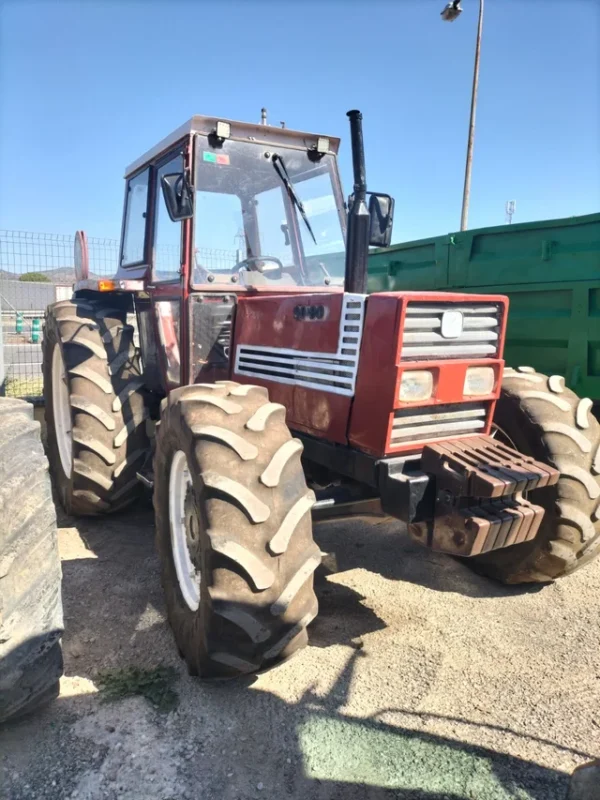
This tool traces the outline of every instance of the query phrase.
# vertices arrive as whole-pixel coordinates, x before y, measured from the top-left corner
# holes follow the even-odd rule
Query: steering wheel
[[[262,262],[268,261],[273,262],[277,265],[276,274],[276,278],[281,279],[283,272],[283,263],[276,257],[265,255],[260,256],[253,256],[246,258],[234,265],[232,271],[238,272],[243,269],[247,269],[249,271],[256,271],[262,274],[264,270],[258,266]]]

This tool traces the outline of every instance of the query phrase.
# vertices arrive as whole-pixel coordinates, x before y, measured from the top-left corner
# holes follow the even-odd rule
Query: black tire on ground
[[[314,501],[313,491],[308,491],[300,459],[302,444],[289,435],[283,406],[269,402],[265,388],[224,382],[208,386],[187,386],[172,392],[164,402],[156,441],[154,498],[157,542],[168,615],[181,656],[185,658],[190,673],[206,677],[232,677],[265,669],[285,660],[307,643],[307,627],[317,614],[317,601],[313,588],[313,574],[322,557],[313,539],[310,509]],[[199,609],[192,611],[182,596],[173,559],[169,513],[169,482],[173,455],[180,450],[185,453],[194,489],[187,494],[186,515],[192,518],[192,536],[189,540],[193,566],[201,573]]]
[[[107,296],[102,299],[80,298],[59,302],[49,307],[46,313],[43,344],[43,363],[45,408],[48,437],[48,452],[51,470],[61,502],[67,513],[78,515],[95,515],[117,511],[128,505],[138,497],[142,488],[135,475],[149,456],[151,447],[146,428],[147,413],[143,381],[137,352],[133,341],[134,327],[128,322],[129,300],[125,297]],[[60,347],[67,376],[73,435],[72,449],[73,465],[71,475],[65,475],[58,449],[54,409],[52,360],[55,347]]]
[[[0,398],[0,721],[25,714],[57,696],[63,666],[60,639],[63,629],[61,590],[61,572],[57,542],[56,517],[47,462],[40,439],[40,424],[33,420],[33,407],[23,401]]]
[[[572,572],[588,563],[600,553],[600,425],[591,412],[592,400],[580,398],[565,386],[564,379],[556,375],[548,378],[528,367],[505,370],[501,396],[497,406],[494,421],[498,428],[498,435],[522,453],[558,468],[562,472],[558,484],[528,493],[528,499],[545,508],[545,513],[539,532],[533,541],[492,552],[466,561],[479,571],[507,583],[548,582]]]

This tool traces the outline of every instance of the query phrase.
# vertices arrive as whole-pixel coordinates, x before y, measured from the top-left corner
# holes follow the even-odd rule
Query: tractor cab
[[[337,165],[339,139],[272,127],[197,116],[128,168],[119,278],[143,277],[151,283],[178,283],[182,278],[191,292],[200,289],[239,291],[247,288],[280,289],[287,287],[342,288],[344,284],[347,216]],[[391,233],[391,213],[382,223],[380,211],[369,239],[376,245],[388,244]]]
[[[337,162],[340,139],[269,126],[195,116],[126,169],[126,187],[119,266],[114,281],[102,285],[136,292],[136,315],[146,359],[146,379],[153,390],[165,392],[185,383],[231,378],[231,335],[235,313],[241,311],[244,297],[277,293],[291,298],[290,314],[329,315],[331,309],[319,303],[297,304],[290,296],[312,293],[337,293],[336,312],[339,320],[343,290],[365,292],[368,245],[382,246],[390,243],[394,201],[387,195],[371,194],[367,209],[364,173],[347,205],[344,201]],[[353,155],[358,163],[364,163],[359,112],[350,112],[353,129]],[[82,281],[77,288],[98,289],[96,282]]]

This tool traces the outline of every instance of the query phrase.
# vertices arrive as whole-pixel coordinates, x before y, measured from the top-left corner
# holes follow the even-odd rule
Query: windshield
[[[221,147],[212,148],[206,137],[198,136],[196,153],[195,258],[192,283],[196,285],[210,283],[239,283],[243,285],[305,285],[310,286],[343,285],[345,252],[342,201],[333,155],[318,156],[305,150],[226,140]]]

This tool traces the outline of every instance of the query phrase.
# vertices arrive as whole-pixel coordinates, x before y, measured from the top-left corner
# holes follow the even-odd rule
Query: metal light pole
[[[476,44],[470,115],[468,139],[461,219],[461,231],[467,230],[471,182],[473,147],[474,139],[478,88],[481,44],[483,23],[484,0],[479,0],[479,15]],[[441,13],[442,19],[449,22],[455,21],[462,11],[459,0],[451,0]]]

